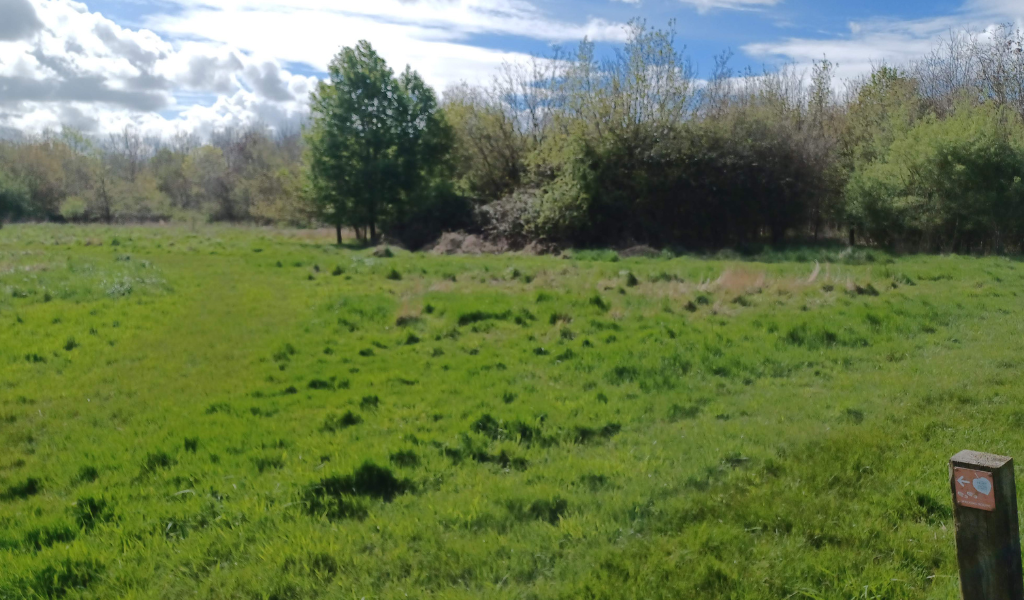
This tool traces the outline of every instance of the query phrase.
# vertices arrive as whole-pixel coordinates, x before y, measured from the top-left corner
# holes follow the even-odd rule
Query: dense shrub
[[[989,103],[976,105],[962,100],[947,118],[941,120],[930,114],[895,139],[885,155],[876,161],[861,165],[854,171],[847,188],[851,217],[872,239],[884,244],[923,250],[980,251],[1003,251],[1007,248],[1021,249],[1024,239],[1024,121],[1008,107]]]
[[[382,225],[387,235],[399,241],[402,245],[411,250],[416,250],[433,241],[446,231],[465,230],[474,228],[474,207],[469,199],[456,193],[444,181],[433,185],[417,193],[397,215]]]
[[[2,227],[4,221],[9,218],[17,218],[27,214],[30,210],[30,200],[29,191],[27,187],[2,171],[0,171],[0,227]]]
[[[689,61],[674,49],[672,32],[654,30],[634,21],[625,47],[613,62],[597,62],[592,44],[583,42],[576,53],[543,69],[515,70],[488,95],[474,95],[469,103],[464,88],[447,103],[458,116],[456,139],[475,141],[474,135],[486,135],[490,147],[505,139],[501,157],[519,157],[520,166],[503,170],[516,173],[517,187],[477,211],[484,231],[518,247],[535,238],[581,245],[608,245],[636,240],[659,246],[718,247],[761,241],[781,242],[787,235],[834,216],[829,202],[836,187],[828,165],[834,156],[834,131],[825,127],[836,107],[831,96],[832,65],[825,60],[815,66],[811,86],[804,87],[790,69],[737,79],[722,66],[708,87],[699,92]],[[511,134],[499,136],[479,132],[486,115],[505,109]],[[546,107],[524,123],[521,108],[510,109],[501,104],[513,96],[523,105]],[[488,179],[486,165],[466,165],[464,179]],[[545,85],[531,88],[523,82],[546,76]]]

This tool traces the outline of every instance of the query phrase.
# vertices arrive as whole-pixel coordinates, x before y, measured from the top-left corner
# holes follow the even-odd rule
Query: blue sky
[[[570,23],[584,23],[591,19],[602,19],[612,23],[624,23],[633,18],[643,18],[652,26],[665,27],[674,20],[680,48],[685,47],[702,71],[709,69],[714,56],[730,48],[734,53],[733,62],[740,68],[785,62],[786,57],[755,56],[743,50],[745,46],[756,43],[780,43],[790,38],[837,40],[852,39],[850,23],[879,21],[906,22],[961,16],[969,19],[973,11],[961,0],[857,0],[843,1],[789,0],[744,3],[712,0],[688,2],[677,0],[643,0],[636,2],[609,0],[537,0],[529,3],[550,19]],[[149,2],[145,0],[98,0],[88,3],[90,8],[126,25],[142,27],[165,15],[180,14],[184,4],[170,1]],[[576,39],[554,40],[496,32],[486,32],[467,36],[465,44],[496,50],[545,55],[557,44],[567,48],[575,47]],[[613,40],[600,45],[610,49],[616,45]]]
[[[34,130],[71,120],[76,126],[100,131],[132,124],[164,134],[183,129],[202,130],[260,120],[270,123],[301,120],[307,95],[336,49],[367,38],[397,70],[409,63],[439,90],[458,82],[486,83],[502,64],[549,53],[556,44],[571,50],[584,35],[596,41],[599,51],[610,53],[622,42],[625,22],[638,16],[657,28],[674,21],[678,42],[706,77],[717,54],[731,49],[734,70],[794,63],[801,69],[824,56],[839,64],[840,78],[854,78],[880,62],[901,63],[922,55],[952,29],[967,27],[979,32],[997,23],[1022,23],[1024,0],[851,0],[845,1],[781,0],[84,0],[0,0],[0,14],[18,15],[0,30],[0,126]]]

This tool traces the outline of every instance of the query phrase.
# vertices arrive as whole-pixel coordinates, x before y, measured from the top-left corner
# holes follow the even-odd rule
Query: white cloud
[[[221,124],[250,122],[263,117],[294,120],[303,114],[311,79],[282,70],[275,60],[242,53],[219,44],[201,43],[173,44],[151,31],[126,29],[77,2],[65,0],[34,0],[25,22],[39,22],[30,35],[9,35],[0,42],[0,126],[30,131],[67,124],[100,133],[115,130],[132,121],[149,133],[166,134],[178,129],[210,128],[178,102],[177,95],[187,91],[230,95],[231,103],[217,102],[199,116]]]
[[[883,63],[904,64],[925,56],[945,37],[964,29],[982,31],[996,24],[1011,22],[1019,24],[1024,16],[1024,4],[1018,0],[969,0],[957,14],[924,19],[908,20],[878,19],[849,23],[849,35],[830,38],[790,38],[776,42],[747,44],[741,48],[748,54],[757,58],[782,60],[805,66],[824,57],[838,64],[837,74],[840,79],[850,79],[869,72],[873,66]]]
[[[781,4],[782,0],[680,0],[682,3],[694,6],[699,13],[703,14],[715,9],[742,10],[757,10]]]
[[[342,46],[351,46],[363,39],[369,40],[394,69],[399,70],[409,63],[432,85],[441,87],[459,80],[489,77],[493,70],[504,61],[520,58],[516,54],[456,43],[443,39],[443,32],[405,24],[385,23],[368,18],[294,10],[282,13],[273,12],[197,9],[178,16],[153,19],[151,25],[170,35],[191,35],[214,40],[231,47],[257,51],[284,61],[308,64],[319,70],[326,70],[328,62]]]
[[[369,20],[384,26],[401,25],[406,27],[398,35],[412,35],[425,40],[457,40],[473,34],[495,34],[519,36],[548,41],[577,40],[585,36],[600,40],[623,40],[625,35],[621,24],[590,18],[583,25],[554,20],[531,3],[524,0],[377,0],[370,2],[363,0],[291,0],[285,5],[273,0],[223,0],[213,5],[202,0],[172,0],[184,13],[174,18],[158,16],[150,20],[149,25],[160,32],[166,29],[163,25],[193,21],[219,13],[230,18],[244,14],[269,15],[286,19],[293,15],[314,16],[313,21],[303,20],[299,32],[317,33],[322,27],[315,22],[322,19],[331,24],[359,26]],[[288,34],[287,27],[276,27],[275,34]],[[346,35],[346,28],[332,31],[333,35]]]
[[[226,0],[214,6],[195,0],[178,0],[181,10],[173,15],[154,15],[147,20],[148,26],[171,37],[200,37],[248,50],[259,50],[284,60],[308,64],[322,70],[341,46],[350,46],[362,39],[367,39],[396,70],[410,64],[432,85],[441,88],[461,80],[474,81],[489,78],[502,62],[522,58],[521,54],[480,47],[470,43],[473,35],[507,35],[551,42],[575,41],[586,37],[601,41],[623,41],[626,35],[624,25],[591,18],[581,25],[551,20],[533,5],[521,0],[343,0],[296,0],[285,6],[272,1],[256,0]]]
[[[261,120],[273,124],[300,120],[307,112],[306,100],[317,78],[295,74],[283,66],[293,62],[321,71],[341,47],[367,38],[397,71],[410,64],[438,89],[461,80],[479,82],[490,78],[501,63],[525,58],[523,54],[476,46],[473,36],[502,35],[551,42],[574,41],[586,36],[596,40],[615,41],[625,38],[624,26],[595,18],[576,23],[554,21],[527,0],[292,0],[287,4],[269,0],[224,0],[213,6],[203,0],[169,0],[174,10],[148,16],[143,30],[125,28],[74,0],[0,0],[0,129],[13,127],[30,132],[67,123],[100,133],[116,130],[131,121],[148,133],[169,134],[176,130],[202,130]]]
[[[35,34],[42,28],[42,24],[39,20],[31,3],[27,0],[0,0],[0,12],[4,17],[0,24],[0,41],[15,41],[28,38]]]
[[[481,45],[485,36],[498,36],[552,43],[571,43],[585,36],[597,41],[621,42],[626,34],[622,24],[586,16],[572,22],[554,19],[530,0],[291,0],[284,4],[278,0],[164,0],[166,11],[146,16],[144,29],[128,29],[73,0],[0,0],[0,130],[9,127],[31,130],[68,123],[99,132],[111,131],[131,122],[150,132],[167,134],[179,129],[209,131],[213,128],[262,120],[272,124],[295,122],[306,114],[306,100],[317,79],[285,68],[290,64],[302,65],[301,70],[323,70],[339,49],[367,38],[396,71],[410,65],[438,90],[462,80],[478,83],[488,80],[502,63],[526,58],[523,54]],[[980,31],[990,24],[1024,19],[1022,0],[970,0],[953,16],[914,20],[867,20],[851,23],[847,34],[817,38],[792,38],[743,46],[744,52],[760,59],[805,65],[824,56],[839,64],[840,78],[855,77],[881,62],[902,63],[925,55],[942,35],[968,25]],[[718,9],[759,10],[780,4],[783,0],[678,0],[702,13]]]
[[[971,13],[979,15],[987,15],[991,17],[1015,20],[1019,23],[1024,17],[1024,5],[1018,0],[966,0],[964,10]]]

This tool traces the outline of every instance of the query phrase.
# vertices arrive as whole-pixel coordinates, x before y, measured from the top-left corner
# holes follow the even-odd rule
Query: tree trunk
[[[849,230],[849,246],[852,246],[851,247],[855,245],[855,228],[851,227]]]
[[[370,241],[371,245],[375,245],[377,242],[377,235],[376,231],[375,222],[371,220],[369,225],[370,231]]]
[[[342,227],[340,223],[336,223],[336,229],[337,245],[340,246],[342,245],[342,235],[341,231]]]
[[[112,223],[113,219],[110,200],[105,183],[105,177],[100,182],[100,194],[102,199],[103,219],[108,224]]]

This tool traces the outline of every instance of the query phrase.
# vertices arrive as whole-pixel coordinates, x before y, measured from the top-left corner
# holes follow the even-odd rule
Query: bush
[[[538,219],[540,203],[539,198],[540,192],[536,189],[521,189],[508,196],[478,208],[475,214],[476,223],[483,232],[492,237],[506,241],[513,249],[524,246],[531,240],[537,238],[540,234]]]
[[[446,232],[471,229],[474,225],[473,216],[473,206],[469,199],[455,193],[447,183],[436,183],[429,188],[411,198],[402,215],[385,225],[385,234],[399,241],[405,248],[416,250],[434,241]]]
[[[4,221],[8,219],[17,218],[24,216],[29,212],[30,198],[28,187],[0,170],[0,227],[2,227]]]
[[[669,133],[661,137],[643,127],[629,143],[616,139],[586,139],[578,142],[561,174],[545,187],[537,225],[547,236],[581,245],[599,245],[639,239],[658,245],[685,242],[688,246],[716,248],[759,241],[765,231],[772,242],[781,242],[787,234],[805,223],[810,206],[825,186],[817,158],[803,145],[798,127],[786,119],[756,107],[733,110],[720,120],[671,126]]]
[[[72,196],[63,201],[60,206],[60,214],[66,221],[77,222],[85,220],[88,207],[84,199],[76,196]]]
[[[846,188],[851,220],[876,243],[918,250],[999,251],[1024,248],[1024,121],[1008,107],[987,103],[979,106],[962,101],[946,120],[928,116],[904,133],[898,135],[885,155],[876,161],[859,165]]]

